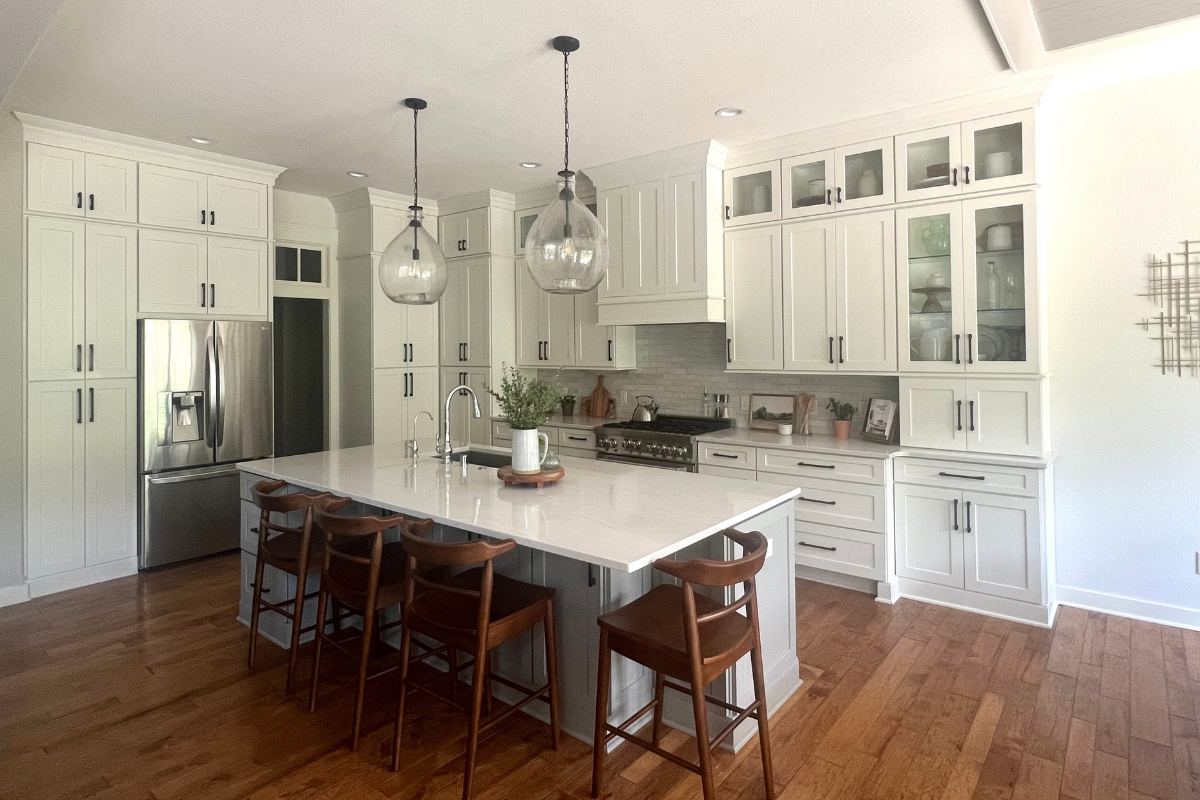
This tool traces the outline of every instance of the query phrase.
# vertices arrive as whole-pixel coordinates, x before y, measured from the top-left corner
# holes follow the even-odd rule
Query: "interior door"
[[[895,490],[896,570],[898,576],[959,588],[964,588],[963,534],[964,522],[964,510],[961,492],[939,488],[897,484]]]
[[[126,227],[88,224],[86,228],[85,311],[85,372],[88,378],[135,378],[137,373],[136,322],[137,306],[137,231]]]
[[[138,233],[139,253],[138,286],[138,309],[140,313],[177,316],[189,316],[207,313],[208,289],[208,237],[202,235],[158,230],[140,229]]]
[[[266,318],[269,313],[269,289],[268,242],[262,241],[209,237],[207,249],[209,290],[208,313],[215,316],[253,316]]]
[[[129,160],[88,153],[85,157],[85,184],[86,190],[85,215],[91,219],[136,223],[138,211],[137,204],[137,162]]]
[[[965,588],[969,590],[1038,604],[1044,600],[1041,582],[1040,512],[1038,499],[968,492],[963,494],[964,506],[964,544]]]
[[[605,277],[598,287],[598,296],[602,298],[623,297],[629,295],[625,285],[626,221],[628,216],[629,194],[629,187],[621,187],[616,189],[608,189],[598,192],[597,197],[598,218],[607,233],[609,245],[609,265]],[[522,225],[526,218],[521,216]],[[522,254],[524,250],[522,237]]]
[[[964,330],[966,313],[964,308],[961,207],[957,202],[911,209],[903,208],[896,211],[896,236],[899,333],[899,371],[962,373],[965,368]]]
[[[912,379],[900,378],[900,442],[906,447],[925,447],[949,450],[965,450],[967,446],[967,418],[965,381],[958,379]]]
[[[727,369],[776,370],[783,368],[783,304],[782,293],[781,230],[777,225],[764,228],[732,231],[725,235],[725,268]]]
[[[831,371],[837,368],[835,343],[836,331],[837,284],[835,245],[835,223],[831,218],[784,225],[782,229],[782,269],[783,291],[784,369],[800,371]]]
[[[26,576],[31,579],[85,567],[85,448],[83,380],[28,383],[27,433],[26,538]]]
[[[84,187],[85,155],[81,152],[32,142],[27,144],[27,167],[26,208],[30,211],[84,217]]]
[[[138,172],[138,219],[141,224],[174,228],[195,231],[205,231],[208,227],[208,176],[201,173],[142,163]]]
[[[268,234],[268,187],[264,184],[216,176],[208,176],[208,226],[211,233],[266,238]]]
[[[87,380],[85,403],[85,474],[86,562],[89,566],[137,556],[137,392],[135,379]]]
[[[63,380],[83,377],[85,325],[85,225],[78,221],[29,217],[27,247],[28,271],[27,300],[28,323],[27,340],[28,376],[30,381]],[[19,282],[12,291],[20,291]]]
[[[854,372],[873,371],[893,371],[897,370],[894,211],[888,210],[836,219],[837,338],[838,369]]]

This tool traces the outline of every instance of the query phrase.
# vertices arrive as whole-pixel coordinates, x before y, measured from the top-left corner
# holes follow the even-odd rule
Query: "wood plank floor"
[[[799,588],[799,647],[806,685],[771,721],[776,777],[781,798],[893,800],[1192,799],[1200,796],[1200,634],[1063,607],[1053,632],[907,600],[890,607],[857,593],[803,581]],[[365,800],[459,797],[465,724],[454,712],[420,696],[411,703],[402,772],[384,768],[395,688],[385,679],[368,689],[368,734],[356,754],[347,751],[352,683],[343,662],[335,661],[315,714],[283,696],[284,652],[265,642],[254,673],[244,667],[248,632],[237,622],[238,560],[227,556],[86,588],[0,610],[0,800],[217,798]],[[492,731],[481,746],[476,796],[484,800],[585,798],[590,782],[590,748],[569,736],[554,753],[544,725],[522,714]],[[640,800],[699,797],[697,778],[629,745],[609,757],[607,795]],[[721,799],[763,797],[756,747],[717,758]],[[694,744],[674,731],[665,746],[693,758]]]

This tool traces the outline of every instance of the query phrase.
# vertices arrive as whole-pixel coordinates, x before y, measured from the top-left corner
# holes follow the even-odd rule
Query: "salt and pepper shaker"
[[[463,478],[467,477],[467,470],[468,466],[467,453],[464,453],[462,456],[460,461],[461,465],[461,474]]]

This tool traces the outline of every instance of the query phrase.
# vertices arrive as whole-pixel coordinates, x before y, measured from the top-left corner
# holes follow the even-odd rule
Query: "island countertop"
[[[469,466],[466,478],[456,462],[447,472],[440,459],[422,454],[414,466],[400,444],[352,448],[240,463],[243,471],[350,498],[366,504],[495,538],[511,538],[521,545],[629,573],[799,496],[799,488],[563,456],[566,475],[560,482],[538,489],[530,486],[508,487],[499,481],[493,468]]]

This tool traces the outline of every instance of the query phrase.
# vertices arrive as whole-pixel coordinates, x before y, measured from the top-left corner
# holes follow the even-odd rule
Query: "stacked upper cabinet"
[[[1035,183],[1035,160],[1033,142],[1033,110],[1024,110],[905,134],[895,138],[896,163],[895,168],[896,201],[902,202],[952,196],[964,193],[990,191]]]

